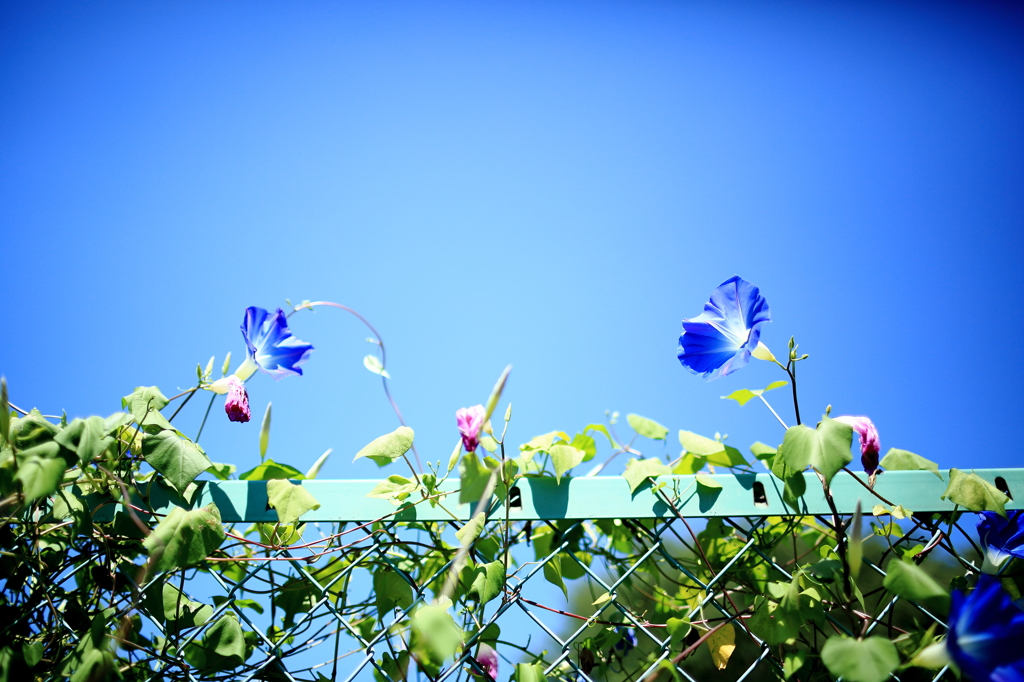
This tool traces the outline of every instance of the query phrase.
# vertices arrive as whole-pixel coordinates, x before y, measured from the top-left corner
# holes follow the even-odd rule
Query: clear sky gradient
[[[136,385],[159,385],[168,396],[193,384],[196,364],[245,350],[238,328],[246,307],[322,298],[352,306],[372,321],[386,341],[393,389],[425,459],[446,461],[456,440],[455,409],[483,401],[502,368],[511,362],[512,445],[553,429],[575,431],[613,411],[642,413],[674,429],[727,433],[736,447],[781,442],[783,430],[760,404],[737,405],[718,396],[783,378],[780,370],[760,361],[714,383],[689,375],[675,358],[681,318],[698,315],[714,286],[736,273],[760,286],[773,311],[761,339],[779,354],[792,334],[811,357],[799,366],[802,412],[811,423],[831,403],[835,414],[869,415],[879,428],[883,450],[897,446],[958,467],[1018,466],[1024,400],[1022,239],[1024,230],[1024,16],[1010,6],[975,3],[716,3],[623,2],[353,3],[39,3],[4,3],[0,12],[0,212],[3,228],[2,279],[7,296],[0,328],[0,365],[15,404],[71,417],[111,413]],[[368,333],[350,315],[324,310],[292,317],[293,332],[317,347],[303,377],[251,380],[252,424],[228,423],[219,398],[202,441],[212,459],[250,468],[257,460],[258,422],[268,400],[275,404],[269,456],[304,469],[329,446],[336,451],[322,477],[379,477],[372,463],[349,464],[358,448],[397,425],[376,378],[362,367]],[[194,436],[207,400],[200,396],[178,418],[182,430]],[[677,455],[674,440],[639,445],[646,454]],[[786,391],[775,391],[772,404],[791,422]]]

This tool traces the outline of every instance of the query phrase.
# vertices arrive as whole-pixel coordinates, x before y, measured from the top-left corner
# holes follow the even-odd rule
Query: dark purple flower
[[[233,375],[228,378],[228,390],[225,405],[225,410],[230,420],[236,422],[248,422],[251,417],[247,393],[242,381]]]
[[[879,434],[874,424],[867,416],[840,416],[833,419],[852,427],[858,433],[862,455],[861,460],[864,470],[869,476],[873,476],[878,470],[880,446]]]
[[[760,328],[763,323],[770,321],[770,311],[767,303],[757,287],[735,275],[715,289],[701,314],[694,318],[683,320],[683,333],[679,339],[677,355],[684,367],[708,380],[727,375],[745,366],[759,345]],[[761,345],[762,350],[756,355],[768,359],[774,356]]]

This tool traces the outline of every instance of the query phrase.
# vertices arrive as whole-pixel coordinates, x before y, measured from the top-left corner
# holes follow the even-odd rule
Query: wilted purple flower
[[[230,420],[236,422],[250,422],[251,414],[248,402],[248,398],[244,383],[233,375],[227,378],[228,390],[225,405],[225,410]]]
[[[481,404],[471,407],[458,409],[456,413],[457,425],[462,436],[463,446],[467,452],[475,452],[479,442],[479,434],[482,427],[485,415],[485,409]]]
[[[877,429],[869,418],[864,416],[840,416],[833,419],[852,427],[858,433],[862,455],[861,460],[864,470],[870,476],[874,476],[878,469],[880,446],[880,441]]]
[[[241,328],[248,352],[247,358],[235,373],[242,380],[248,379],[258,368],[278,380],[290,374],[302,375],[302,371],[299,366],[307,361],[313,349],[312,345],[294,337],[288,328],[285,314],[280,308],[273,314],[259,307],[250,307],[246,309]]]
[[[770,311],[767,303],[757,287],[735,275],[715,289],[701,314],[694,318],[683,320],[683,333],[679,339],[677,354],[680,361],[688,370],[709,380],[730,374],[747,364],[752,354],[759,346],[760,328],[763,323],[770,321]],[[771,354],[762,345],[759,357],[772,358]]]
[[[498,655],[495,649],[482,642],[479,646],[476,658],[477,663],[493,680],[497,680],[499,665]]]
[[[999,568],[1009,557],[1024,558],[1024,509],[1008,512],[1006,518],[994,512],[981,512],[977,527],[980,539],[985,551],[985,566],[994,570]]]
[[[1024,680],[1024,649],[1020,646],[1024,639],[1024,610],[1013,601],[998,579],[982,574],[974,590],[965,596],[960,591],[954,591],[948,622],[948,633],[945,644],[948,655],[966,677],[976,682],[1007,682]]]

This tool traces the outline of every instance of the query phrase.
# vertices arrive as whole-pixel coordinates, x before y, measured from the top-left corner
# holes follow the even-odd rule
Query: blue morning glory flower
[[[1024,682],[1024,650],[1021,645],[1024,640],[1024,610],[1012,601],[1011,597],[996,578],[982,574],[975,590],[965,596],[954,590],[948,622],[948,634],[944,644],[948,655],[966,677],[976,682],[990,680],[997,682]]]
[[[757,355],[770,360],[770,354],[759,341],[761,324],[770,321],[770,311],[767,303],[757,287],[735,275],[715,289],[701,314],[694,318],[683,320],[683,334],[679,337],[678,358],[685,368],[709,380],[727,375],[746,365],[752,353],[761,348]]]
[[[1005,518],[994,512],[981,512],[977,528],[981,542],[985,550],[985,563],[987,568],[997,569],[1012,556],[1024,560],[1024,510],[1010,511]]]
[[[273,314],[259,307],[250,307],[246,309],[241,329],[248,351],[247,358],[235,373],[240,379],[245,380],[258,368],[278,380],[290,374],[302,375],[302,371],[299,366],[307,361],[313,349],[312,345],[294,337],[288,328],[285,314],[280,308]]]
[[[634,648],[635,648],[637,640],[631,629],[623,627],[619,627],[615,628],[616,634],[620,635],[620,639],[616,641],[614,648],[626,654]]]

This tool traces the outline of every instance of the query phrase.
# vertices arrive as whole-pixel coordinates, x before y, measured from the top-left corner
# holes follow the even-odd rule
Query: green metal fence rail
[[[648,483],[633,494],[623,477],[531,478],[521,479],[510,493],[508,509],[496,498],[488,508],[487,528],[502,527],[513,554],[501,596],[468,612],[464,653],[438,670],[433,681],[466,679],[469,670],[487,681],[483,668],[474,658],[477,642],[489,639],[489,624],[501,628],[501,642],[530,640],[531,649],[546,650],[543,661],[548,678],[591,680],[593,651],[581,644],[599,632],[607,644],[605,679],[716,680],[775,679],[784,666],[777,646],[768,645],[747,626],[751,611],[735,589],[739,580],[790,579],[792,569],[773,529],[803,523],[829,529],[835,520],[816,476],[809,471],[799,513],[784,504],[782,482],[769,474],[714,474],[720,490],[697,485],[693,476],[662,477],[669,485],[654,493]],[[469,504],[410,504],[403,506],[365,496],[378,481],[319,480],[300,482],[322,505],[302,518],[308,524],[304,538],[285,547],[267,547],[233,563],[232,571],[189,571],[184,597],[215,605],[198,626],[178,629],[184,640],[157,656],[153,679],[334,680],[401,679],[394,662],[401,659],[409,635],[400,628],[418,606],[434,600],[452,560],[429,568],[417,563],[442,536],[448,537],[474,513]],[[941,499],[949,478],[947,471],[882,472],[871,491],[864,476],[840,472],[830,487],[842,522],[848,525],[859,502],[869,522],[872,507],[886,499],[915,512],[865,556],[864,570],[883,578],[885,560],[918,545],[945,552],[945,560],[929,559],[940,571],[978,569],[980,558],[972,547],[973,523],[935,525],[929,514],[954,511],[953,503]],[[205,675],[186,662],[183,651],[229,610],[252,632],[255,649],[240,672]],[[677,617],[712,627],[735,624],[737,650],[725,671],[713,669],[697,635],[674,643],[650,596],[667,587],[692,596],[690,609]],[[224,523],[240,536],[244,524],[277,522],[276,512],[268,507],[266,482],[202,482],[192,499],[192,508],[216,503]],[[942,618],[921,604],[909,603],[880,587],[865,594],[862,630],[853,633],[849,622],[828,616],[827,632],[895,636],[902,618],[943,624]],[[1013,497],[1007,509],[1018,509],[1024,497],[1024,469],[987,469],[974,472]],[[151,632],[166,635],[167,620],[152,612],[148,601],[125,599],[116,605],[124,613],[139,612]],[[290,599],[256,609],[244,601],[284,584]],[[165,492],[154,490],[147,503],[159,514],[178,504]],[[953,678],[952,672],[897,671],[896,680]],[[502,680],[521,652],[503,643]],[[554,563],[570,589],[568,599],[549,581]],[[621,529],[602,546],[596,544],[595,526]],[[503,551],[475,547],[471,555],[481,564]],[[86,566],[70,566],[60,580],[71,581]],[[707,574],[694,569],[702,561],[715,568]],[[416,543],[417,553],[405,551],[402,543]],[[412,596],[391,602],[387,594]]]

